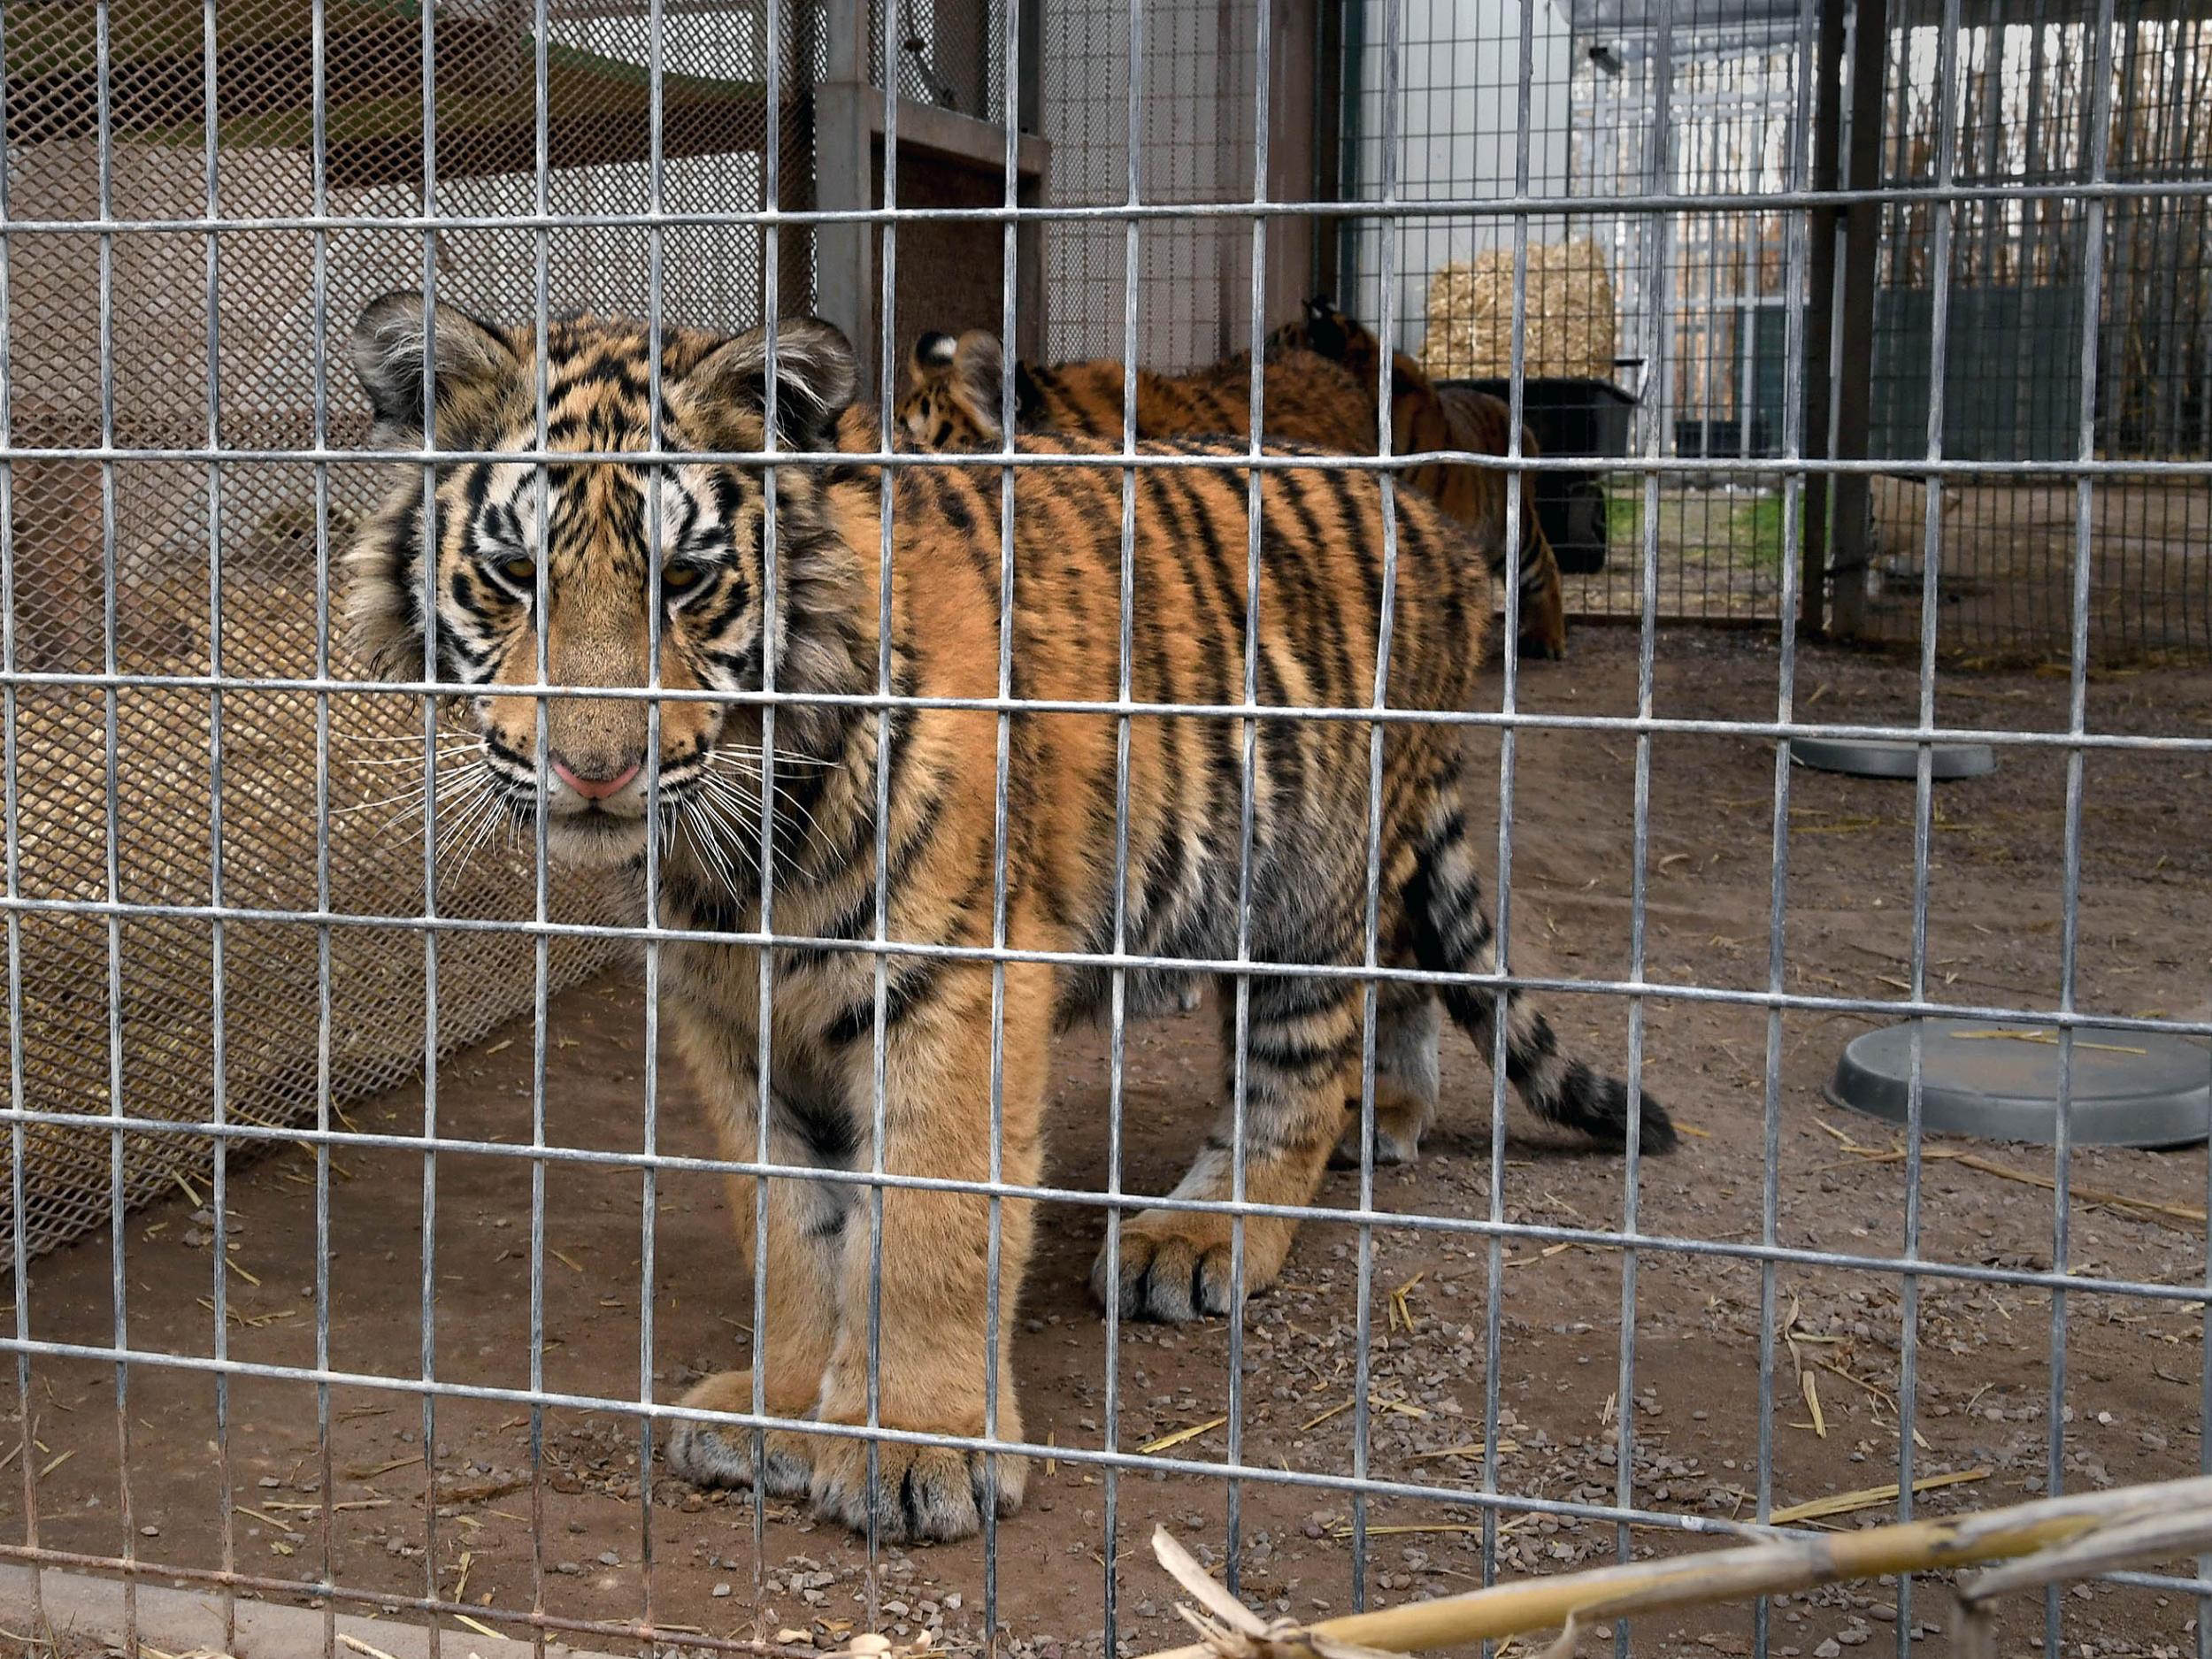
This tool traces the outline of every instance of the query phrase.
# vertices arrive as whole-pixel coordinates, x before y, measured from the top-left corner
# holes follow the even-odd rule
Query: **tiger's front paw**
[[[1517,642],[1517,655],[1522,661],[1564,661],[1568,654],[1563,629],[1557,633],[1533,633],[1522,634]]]
[[[879,1538],[891,1542],[952,1541],[976,1534],[988,1509],[1003,1519],[1018,1512],[1025,1494],[1028,1462],[1025,1456],[948,1447],[876,1443],[874,1474],[870,1472],[870,1442],[856,1439],[818,1440],[813,1463],[810,1494],[815,1515],[865,1532],[872,1509]]]
[[[663,1455],[671,1473],[698,1486],[749,1489],[759,1479],[767,1496],[801,1496],[809,1491],[815,1443],[800,1434],[780,1430],[767,1431],[764,1444],[754,1430],[737,1425],[722,1425],[687,1419],[677,1422],[671,1432]],[[680,1403],[687,1407],[720,1411],[749,1413],[753,1410],[752,1372],[744,1371],[710,1375],[687,1392]]]
[[[1174,1323],[1227,1315],[1233,1309],[1235,1290],[1230,1217],[1214,1212],[1147,1210],[1121,1226],[1118,1283],[1108,1284],[1108,1259],[1102,1248],[1093,1266],[1091,1290],[1102,1308],[1116,1299],[1124,1317]],[[1248,1297],[1271,1286],[1287,1253],[1294,1225],[1264,1217],[1246,1220],[1242,1288]]]
[[[1372,1163],[1378,1168],[1417,1162],[1421,1141],[1433,1113],[1421,1102],[1399,1099],[1386,1102],[1378,1099],[1373,1116]],[[1361,1102],[1356,1098],[1347,1102],[1348,1127],[1330,1157],[1332,1168],[1357,1169],[1360,1164]]]

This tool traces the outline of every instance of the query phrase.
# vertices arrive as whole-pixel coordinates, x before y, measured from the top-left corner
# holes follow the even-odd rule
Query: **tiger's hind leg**
[[[1524,513],[1520,577],[1518,655],[1524,659],[1563,660],[1566,656],[1567,631],[1563,579],[1553,550],[1538,524],[1532,508]]]
[[[1311,1202],[1343,1125],[1342,1079],[1348,1064],[1356,1067],[1360,1042],[1361,989],[1352,981],[1256,977],[1250,988],[1243,1131],[1243,1199],[1253,1203],[1301,1207]],[[1142,1211],[1121,1227],[1118,1282],[1109,1284],[1104,1250],[1093,1265],[1092,1287],[1102,1305],[1115,1297],[1124,1317],[1176,1322],[1231,1312],[1239,1292],[1233,1270],[1232,1217],[1222,1212],[1158,1209]],[[1171,1197],[1224,1202],[1234,1196],[1234,1096]],[[1294,1219],[1254,1216],[1245,1219],[1241,1290],[1248,1295],[1271,1286],[1286,1260],[1297,1226]],[[1224,1028],[1233,1045],[1234,1000],[1224,993]]]
[[[1521,990],[1510,987],[1505,994],[1507,1077],[1535,1115],[1611,1145],[1624,1146],[1637,1125],[1641,1151],[1663,1155],[1675,1148],[1678,1136],[1668,1113],[1648,1092],[1642,1093],[1634,1112],[1624,1083],[1563,1054],[1551,1025]],[[1496,941],[1483,910],[1476,856],[1468,842],[1456,787],[1440,790],[1425,816],[1409,875],[1400,891],[1418,967],[1431,972],[1473,974],[1496,971]],[[1496,992],[1487,986],[1447,985],[1441,988],[1444,1009],[1468,1034],[1486,1062],[1494,1052]]]
[[[1436,1117],[1440,1085],[1438,1056],[1442,1010],[1431,987],[1387,980],[1379,987],[1375,1022],[1373,1163],[1380,1167],[1415,1161],[1420,1143]],[[1356,1052],[1342,1083],[1346,1125],[1331,1162],[1338,1167],[1358,1167],[1360,1157],[1363,1064]]]

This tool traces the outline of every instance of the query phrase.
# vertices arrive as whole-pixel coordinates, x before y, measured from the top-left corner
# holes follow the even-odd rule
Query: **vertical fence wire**
[[[1121,1248],[1124,1139],[1127,1109],[1127,1030],[1129,987],[1127,970],[1117,964],[1110,972],[1108,1122],[1101,1279],[1108,1292],[1104,1298],[1104,1373],[1102,1413],[1103,1446],[1110,1454],[1120,1451]],[[1131,463],[1137,447],[1141,219],[1132,211],[1124,223],[1119,354],[1122,365],[1119,453],[1116,672],[1116,698],[1126,703],[1133,690],[1136,585],[1137,471]],[[1112,940],[1117,958],[1128,950],[1133,726],[1128,713],[1116,716]],[[1141,197],[1141,136],[1144,92],[1146,0],[1127,0],[1125,202],[1133,210]],[[1102,1471],[1101,1606],[1102,1649],[1110,1656],[1119,1655],[1119,1469],[1111,1463]]]
[[[761,595],[763,638],[774,638],[782,611],[778,472],[773,457],[780,448],[777,427],[781,399],[776,364],[781,313],[780,223],[772,216],[764,222],[764,300],[761,311],[764,373],[762,414],[763,446],[770,458],[762,470]],[[761,722],[757,850],[758,926],[765,936],[773,933],[773,889],[777,657],[763,649]],[[773,952],[762,949],[757,965],[757,1033],[755,1049],[755,1159],[762,1169],[771,1164],[772,1114]],[[757,1426],[765,1422],[764,1383],[767,1372],[767,1270],[772,1192],[764,1175],[754,1182],[752,1416]],[[766,7],[768,134],[764,162],[765,205],[772,214],[781,210],[787,181],[780,167],[783,112],[780,98],[780,5]],[[753,1528],[757,1595],[764,1582],[766,1547],[768,1453],[764,1428],[757,1426],[753,1436]],[[871,1378],[877,1374],[876,1322],[871,1319]],[[872,1442],[866,1468],[872,1486],[878,1474],[878,1455]]]
[[[219,1362],[227,1357],[229,1348],[229,1148],[217,1141],[211,1175],[212,1350]],[[211,453],[223,442],[220,304],[223,280],[219,236],[211,230],[204,242],[204,404],[206,441]],[[220,462],[210,460],[204,473],[207,495],[209,666],[211,678],[224,676],[223,475]],[[211,220],[221,214],[217,76],[218,26],[216,0],[204,0],[202,14],[204,202]],[[225,904],[223,691],[216,687],[209,692],[208,811],[210,902],[219,910]],[[226,926],[217,920],[210,926],[211,1122],[219,1128],[227,1122],[226,1019]],[[216,1471],[219,1489],[218,1516],[223,1570],[234,1572],[237,1556],[233,1495],[230,1379],[219,1371],[215,1379]],[[225,1590],[224,1623],[226,1642],[235,1643],[235,1593]]]
[[[1353,1476],[1356,1483],[1365,1479],[1369,1469],[1374,1257],[1374,1228],[1363,1221],[1358,1230],[1353,1402]],[[1378,720],[1368,726],[1363,940],[1364,967],[1376,968],[1383,842],[1383,788],[1386,725]],[[1386,468],[1378,473],[1381,564],[1376,648],[1370,705],[1378,711],[1386,707],[1399,552],[1395,476]],[[1362,1064],[1358,1162],[1359,1209],[1372,1211],[1375,1188],[1378,987],[1371,978],[1362,989]],[[1401,81],[1403,0],[1385,0],[1380,147],[1381,203],[1392,204],[1398,183],[1397,103]],[[1394,454],[1394,334],[1387,307],[1378,313],[1376,362],[1377,456]],[[1351,1505],[1350,1597],[1354,1609],[1364,1609],[1367,1597],[1369,1526],[1365,1494],[1356,1486]],[[1395,237],[1381,238],[1379,260],[1383,292],[1389,293],[1397,250]]]
[[[643,1034],[641,1212],[638,1391],[641,1406],[653,1402],[657,1266],[659,1113],[660,1099],[662,950],[657,940],[646,944],[643,964]],[[648,172],[646,368],[647,442],[658,453],[664,441],[663,357],[668,325],[664,308],[665,183],[664,0],[648,0]],[[651,926],[661,918],[665,851],[673,845],[673,827],[664,828],[661,772],[663,705],[658,697],[647,697],[643,766],[645,825],[641,920]],[[649,692],[662,687],[666,467],[657,461],[644,469],[645,683]],[[641,1412],[638,1425],[641,1621],[647,1629],[655,1626],[653,1515],[655,1443],[653,1418]],[[767,369],[772,384],[777,369],[772,358]],[[549,611],[547,624],[539,634],[551,634]]]
[[[1523,524],[1520,503],[1530,480],[1516,467],[1505,474],[1503,619],[1501,626],[1501,710],[1508,723],[1500,731],[1498,848],[1494,897],[1497,972],[1511,974],[1512,860],[1517,736],[1510,721],[1517,710]],[[1494,1235],[1486,1247],[1482,1491],[1490,1495],[1498,1490],[1502,1402],[1503,1240]],[[1517,460],[1522,454],[1527,365],[1525,346],[1528,215],[1516,211],[1513,222],[1513,318],[1508,380],[1507,457]],[[1502,987],[1491,994],[1493,1034],[1487,1061],[1491,1073],[1491,1158],[1488,1205],[1492,1221],[1504,1219],[1507,1056],[1510,1024],[1507,991]],[[1513,192],[1525,197],[1532,188],[1531,157],[1534,73],[1534,0],[1523,0],[1518,10],[1519,36]],[[1482,1578],[1494,1583],[1498,1536],[1496,1510],[1486,1507],[1482,1513]]]
[[[1268,197],[1271,9],[1257,8],[1256,68],[1254,81],[1254,156],[1249,286],[1249,366],[1246,380],[1247,454],[1256,458],[1263,451],[1265,420],[1265,303],[1267,223],[1260,211]],[[1247,1236],[1245,1217],[1233,1208],[1230,1226],[1230,1274],[1226,1352],[1227,1458],[1232,1465],[1243,1463]],[[1246,583],[1241,699],[1249,707],[1259,703],[1264,475],[1256,465],[1245,472]],[[1240,725],[1237,955],[1240,963],[1251,958],[1251,892],[1257,809],[1259,719],[1251,717]],[[1241,974],[1237,979],[1231,1100],[1230,1196],[1240,1207],[1247,1198],[1251,979]],[[1242,1486],[1233,1478],[1225,1485],[1225,1584],[1233,1595],[1240,1590],[1242,1545]],[[1134,362],[1125,366],[1125,382],[1134,379]]]
[[[1799,635],[1796,602],[1805,516],[1806,475],[1795,467],[1783,477],[1784,518],[1776,698],[1776,722],[1789,722],[1795,709]],[[1762,1098],[1760,1239],[1769,1248],[1778,1243],[1782,1208],[1780,1185],[1785,1029],[1783,1009],[1771,1005],[1764,1021]],[[1755,1519],[1763,1525],[1773,1509],[1778,1279],[1777,1263],[1770,1260],[1760,1263]],[[1770,843],[1766,987],[1777,997],[1786,985],[1792,754],[1787,740],[1776,739]],[[1795,116],[1788,174],[1792,188],[1805,189],[1810,177],[1812,84],[1817,13],[1815,0],[1800,0],[1793,90]],[[1805,310],[1793,305],[1786,326],[1783,456],[1786,465],[1801,462],[1805,452],[1804,410],[1808,344]],[[1805,292],[1812,234],[1809,215],[1793,215],[1788,234],[1786,293]],[[1754,1659],[1767,1659],[1772,1639],[1772,1601],[1761,1596],[1752,1609]]]
[[[329,373],[330,283],[328,233],[320,229],[311,234],[311,435],[318,449],[328,447],[330,425]],[[319,1373],[331,1370],[331,1148],[320,1138],[314,1146],[314,1362]],[[314,467],[314,669],[319,679],[329,676],[333,664],[332,507],[330,468],[319,463]],[[334,1456],[331,1384],[319,1377],[316,1386],[317,1578],[325,1586],[336,1585]],[[333,940],[331,927],[319,925],[316,931],[316,1056],[313,1110],[319,1136],[329,1133],[335,1107],[334,1087]],[[311,0],[310,200],[319,218],[327,210],[327,0]],[[331,909],[331,695],[326,691],[315,695],[315,897],[319,910]],[[321,1643],[325,1659],[334,1659],[337,1645],[337,1602],[334,1594],[323,1597]]]
[[[2058,1004],[2062,1014],[2075,1008],[2078,964],[2085,752],[2077,745],[2066,749]],[[2094,484],[2085,477],[2078,483],[2070,654],[2068,728],[2076,736],[2085,731]],[[2059,1035],[2055,1134],[2053,1151],[2052,1265],[2065,1271],[2071,1259],[2070,1221],[2076,1047],[2074,1033],[2062,1029]],[[2086,460],[2095,454],[2098,363],[2093,346],[2100,309],[2106,225],[2103,200],[2093,196],[2085,205],[2084,342],[2078,455]],[[2053,1495],[2062,1491],[2067,1391],[2067,1299],[2063,1290],[2053,1290],[2050,1308],[2046,1484]],[[2094,80],[2089,182],[2102,183],[2108,161],[2110,123],[2105,105],[2109,94],[2108,57],[2111,50],[2113,0],[2100,0],[2095,41],[2091,54]],[[2055,1652],[2063,1630],[2059,1586],[2045,1588],[2045,1651]]]
[[[114,1344],[119,1354],[129,1351],[126,1276],[125,1136],[119,1124],[126,1112],[123,1027],[123,925],[119,916],[110,918],[107,932],[109,1114],[115,1122],[110,1139],[110,1243]],[[114,248],[113,235],[104,232],[98,240],[99,428],[104,449],[117,444]],[[112,684],[103,692],[105,891],[111,902],[120,902],[119,692]],[[117,484],[113,460],[100,464],[101,563],[104,581],[101,666],[111,676],[119,672],[117,645],[118,620]],[[95,41],[98,206],[104,219],[113,212],[111,31],[111,0],[96,0]],[[128,1364],[119,1358],[114,1377],[122,1560],[135,1558]],[[135,1580],[126,1578],[123,1623],[127,1651],[138,1650]]]
[[[885,98],[882,204],[892,215],[881,226],[879,355],[882,410],[878,441],[887,453],[894,447],[893,413],[896,380],[898,131],[899,97]],[[887,1118],[889,957],[879,952],[872,969],[871,1175],[884,1174]],[[895,473],[887,467],[879,474],[878,503],[882,523],[879,548],[876,687],[886,697],[893,687]],[[885,1190],[879,1183],[867,1189],[870,1280],[867,1295],[867,1423],[880,1424]],[[874,935],[879,946],[889,939],[889,825],[894,726],[887,708],[876,720],[874,877]],[[881,1601],[879,1518],[872,1503],[866,1523],[867,1607],[872,1623]],[[881,6],[883,61],[895,61],[891,7]],[[870,1445],[868,1478],[871,1493],[879,1489],[880,1453]]]
[[[1000,446],[1010,457],[998,472],[999,570],[996,687],[1001,699],[1014,696],[1017,585],[1017,469],[1010,458],[1016,444],[1017,378],[1018,227],[1012,214],[1019,196],[1019,0],[1007,0],[1002,140],[1002,204],[1009,212],[1001,232],[1001,278]],[[1003,1200],[995,1192],[987,1199],[984,1326],[980,1355],[985,1438],[999,1438],[1004,1219]],[[996,952],[1009,944],[1012,712],[1002,709],[995,723],[991,943]],[[987,1179],[995,1189],[1004,1179],[1005,1087],[1008,964],[1000,956],[991,965]],[[997,1458],[986,1455],[976,1498],[983,1541],[983,1646],[991,1659],[999,1652],[1001,1617],[997,1540],[999,1467]],[[1034,1063],[1025,1054],[1025,1071]]]
[[[1933,749],[1924,740],[1916,746],[1913,825],[1910,979],[1915,996],[1925,993],[1929,913],[1932,877]],[[1920,1325],[1920,1279],[1909,1270],[1900,1277],[1898,1512],[1901,1520],[1913,1515]],[[1910,1027],[1901,1256],[1909,1262],[1921,1255],[1925,1160],[1926,1030],[1916,1021]],[[1943,390],[1950,339],[1954,211],[1947,201],[1936,215],[1927,454],[1933,462],[1944,458]],[[1918,684],[1918,723],[1924,731],[1935,724],[1941,557],[1939,493],[1932,486],[1927,494]],[[1958,129],[1948,95],[1957,65],[1958,0],[1945,0],[1938,81],[1945,90],[1937,162],[1939,188],[1951,184]],[[1901,1655],[1910,1653],[1912,1576],[1901,1573],[1897,1586],[1897,1643]],[[2062,1085],[2060,1141],[2064,1139],[2064,1097]]]
[[[422,1125],[420,1164],[419,1350],[424,1596],[434,1604],[439,1596],[436,1469],[436,1195],[438,1117],[438,987],[439,934],[434,926],[424,926],[421,943],[424,961]],[[429,226],[422,233],[421,427],[426,451],[440,449],[437,343],[438,258],[436,8],[421,7],[423,213]],[[437,463],[427,459],[421,468],[423,565],[419,603],[423,626],[423,676],[432,683],[442,678],[439,549],[442,544]],[[422,834],[423,917],[427,924],[438,918],[438,843],[441,813],[437,697],[426,693],[419,701],[426,781]],[[423,1622],[431,1659],[440,1659],[442,1643],[436,1617],[426,1612]]]
[[[10,995],[8,998],[10,1146],[9,1194],[12,1215],[19,1219],[11,1231],[11,1292],[19,1425],[17,1442],[26,1548],[40,1548],[29,1321],[28,1234],[19,1219],[26,1214],[27,1092],[22,982],[23,963],[20,774],[18,632],[19,549],[15,530],[15,464],[0,460],[0,665],[8,678],[0,693],[0,786],[4,787],[5,890],[10,907],[5,924]],[[14,240],[4,226],[12,212],[12,169],[0,165],[0,338],[12,337],[14,311]],[[0,440],[12,452],[15,443],[13,375],[0,372]],[[4,132],[11,111],[5,30],[0,30],[0,132]],[[31,1571],[31,1611],[42,1627],[46,1619],[42,1574],[35,1564]]]
[[[534,1396],[543,1391],[546,1339],[547,1165],[542,1156],[531,1158],[528,1252],[528,1386]],[[551,238],[549,229],[541,224],[532,236],[534,289],[531,438],[541,454],[549,447],[550,419]],[[534,699],[532,723],[532,917],[542,925],[550,910],[549,802],[551,755],[549,706],[543,698]],[[530,1146],[534,1153],[547,1147],[548,1054],[550,1022],[550,941],[541,934],[533,943],[530,1084]],[[551,195],[549,35],[551,0],[533,0],[534,200],[538,214],[549,212]],[[545,1409],[534,1399],[528,1417],[531,1613],[541,1621],[546,1613]],[[549,615],[550,470],[541,463],[531,468],[530,499],[538,540],[531,584],[533,603],[540,618]],[[541,685],[551,683],[549,628],[535,630],[533,668]],[[533,1659],[544,1659],[546,1632],[541,1622],[532,1626]]]
[[[1636,1319],[1640,1256],[1632,1247],[1622,1251],[1619,1337],[1616,1392],[1616,1503],[1632,1508],[1634,1490]],[[1635,983],[1645,979],[1651,804],[1652,736],[1640,729],[1634,744],[1627,977]],[[1654,710],[1658,599],[1660,478],[1655,469],[1646,473],[1640,542],[1642,565],[1636,703],[1640,717],[1647,718]],[[1640,1231],[1640,1097],[1645,1003],[1634,995],[1628,1001],[1628,1115],[1620,1230],[1632,1238]],[[1666,329],[1668,276],[1672,267],[1672,219],[1664,217],[1645,229],[1646,248],[1657,269],[1650,280],[1658,296],[1647,320],[1646,383],[1665,383],[1674,344]],[[1671,120],[1673,12],[1671,6],[1660,14],[1656,35],[1655,106],[1649,142],[1650,178],[1671,180],[1675,164]],[[1645,460],[1655,462],[1662,449],[1660,408],[1646,411]],[[1617,1619],[1613,1628],[1615,1654],[1622,1659],[1630,1652],[1630,1620]],[[1630,1529],[1623,1523],[1616,1526],[1616,1555],[1625,1563],[1632,1556]]]
[[[752,1241],[751,1370],[752,1535],[756,1601],[763,1596],[765,1582],[768,1457],[765,1425],[767,1266],[771,1190],[765,1175],[753,1179],[754,1234]],[[764,80],[769,125],[764,142],[764,207],[771,216],[783,207],[780,5],[766,6]],[[771,1165],[771,1096],[769,1054],[773,1012],[771,953],[760,953],[757,976],[759,1034],[755,1050],[754,1159],[759,1170]],[[772,895],[770,878],[775,710],[772,699],[762,708],[759,915],[762,932],[772,930]],[[775,217],[763,218],[763,344],[767,364],[773,365],[781,303],[780,224]],[[778,617],[776,470],[772,461],[763,471],[762,598],[764,634],[774,627]],[[777,378],[771,368],[764,388],[763,448],[773,454],[775,416],[778,409]],[[877,1371],[878,1294],[872,1289],[869,1365],[872,1385]],[[774,686],[774,656],[764,651],[763,692]],[[881,1111],[876,1113],[875,1161],[881,1163]],[[872,1482],[877,1471],[872,1448],[868,1471]]]

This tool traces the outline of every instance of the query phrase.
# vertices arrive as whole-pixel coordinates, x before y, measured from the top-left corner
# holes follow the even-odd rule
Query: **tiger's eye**
[[[702,567],[694,565],[672,564],[664,567],[661,579],[663,593],[670,595],[680,595],[695,589],[704,580],[705,572]]]
[[[525,556],[516,556],[503,560],[499,567],[502,574],[513,583],[524,586],[534,584],[536,570],[535,560]]]

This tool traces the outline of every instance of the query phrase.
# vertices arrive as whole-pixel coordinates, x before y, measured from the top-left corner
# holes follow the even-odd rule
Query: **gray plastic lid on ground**
[[[2161,1148],[2202,1143],[2212,1123],[2212,1049],[2199,1041],[2155,1032],[2077,1026],[2072,1045],[2071,1138],[2074,1144]],[[2056,1027],[1932,1018],[1923,1022],[1923,1125],[1929,1131],[2047,1145],[2055,1141],[2061,1050]],[[1848,1043],[1824,1092],[1830,1100],[1897,1123],[1907,1121],[1913,1023],[1909,1021],[1863,1033]]]
[[[1919,743],[1909,741],[1798,736],[1790,740],[1791,755],[1796,762],[1822,770],[1866,777],[1913,780],[1917,777]],[[1931,780],[1941,782],[1985,775],[1996,769],[1993,747],[1985,743],[1931,743]]]

